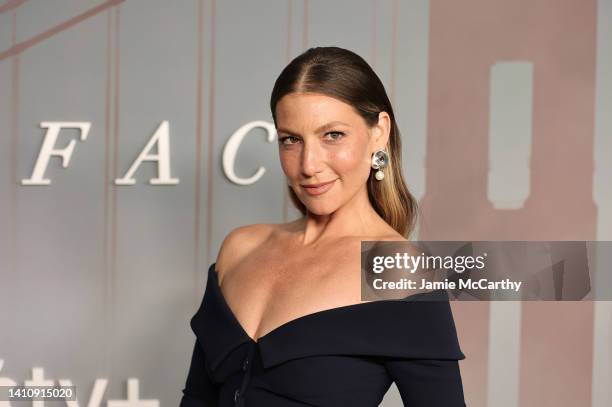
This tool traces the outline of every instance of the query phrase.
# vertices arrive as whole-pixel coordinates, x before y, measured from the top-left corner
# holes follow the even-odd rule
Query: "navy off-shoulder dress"
[[[466,358],[460,348],[447,293],[443,290],[417,294],[401,299],[387,299],[349,305],[312,313],[287,322],[255,341],[244,330],[222,296],[214,263],[208,269],[208,277],[202,303],[189,324],[197,337],[179,407],[223,407],[227,406],[270,407],[316,406],[325,407],[377,407],[392,383],[396,383],[405,407],[459,407],[465,405],[458,360]]]

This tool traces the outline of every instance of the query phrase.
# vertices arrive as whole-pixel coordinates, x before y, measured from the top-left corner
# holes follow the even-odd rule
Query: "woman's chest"
[[[243,328],[251,338],[256,339],[264,335],[287,322],[308,314],[323,310],[361,302],[360,245],[345,243],[341,246],[331,248],[315,253],[303,253],[287,251],[271,250],[252,255],[242,261],[232,270],[226,271],[221,286],[221,290],[226,301]]]

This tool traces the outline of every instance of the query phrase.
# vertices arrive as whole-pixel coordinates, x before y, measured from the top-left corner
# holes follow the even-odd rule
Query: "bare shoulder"
[[[387,241],[403,241],[405,242],[410,241],[400,234],[396,232],[395,233],[384,235],[377,237],[376,236],[376,240]]]
[[[351,239],[361,247],[361,243],[365,241],[376,242],[388,242],[382,246],[378,246],[376,250],[382,254],[386,252],[393,253],[398,250],[399,250],[413,256],[419,255],[420,251],[413,243],[413,242],[390,227],[380,231],[376,234],[367,236],[356,236]]]
[[[275,229],[275,225],[260,223],[237,227],[229,232],[224,239],[219,250],[216,262],[216,268],[219,274],[219,279],[221,280],[226,271],[232,269],[251,253],[267,240],[270,235]]]
[[[371,238],[370,240],[390,242],[399,243],[399,245],[392,245],[388,247],[401,247],[403,251],[407,252],[409,254],[414,255],[418,255],[419,251],[416,246],[413,245],[409,239],[406,238],[394,230],[390,232],[390,233]]]
[[[363,236],[357,237],[361,240],[379,241],[383,241],[408,242],[409,240],[388,225],[386,225],[382,228],[376,233],[370,236]]]

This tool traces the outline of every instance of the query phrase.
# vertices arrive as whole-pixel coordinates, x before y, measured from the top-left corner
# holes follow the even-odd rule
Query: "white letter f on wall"
[[[68,146],[62,149],[55,149],[54,147],[61,128],[76,128],[80,129],[80,140],[85,141],[91,127],[91,122],[41,122],[40,126],[47,129],[40,152],[30,179],[22,179],[22,185],[49,185],[52,180],[43,178],[46,169],[50,158],[53,154],[62,158],[62,167],[67,168],[76,143],[74,139],[69,142]]]

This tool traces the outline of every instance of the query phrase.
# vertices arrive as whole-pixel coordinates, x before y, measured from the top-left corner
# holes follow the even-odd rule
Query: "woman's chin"
[[[324,215],[328,215],[334,212],[336,208],[328,204],[308,202],[303,202],[306,207],[308,212],[314,215],[322,216]]]

